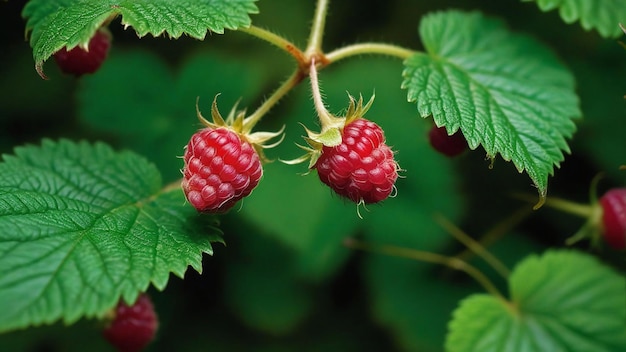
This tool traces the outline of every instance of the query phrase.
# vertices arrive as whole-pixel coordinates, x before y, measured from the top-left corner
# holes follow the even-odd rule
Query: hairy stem
[[[533,209],[527,206],[523,206],[505,219],[497,224],[482,236],[478,242],[482,247],[486,247],[495,242],[514,227],[529,216],[533,211]],[[459,259],[465,260],[474,253],[469,247],[455,257]]]
[[[274,33],[256,26],[251,26],[247,28],[240,28],[239,30],[246,33],[268,42],[274,45],[283,50],[295,58],[299,62],[303,62],[304,55],[302,51],[295,45],[291,42],[280,36]]]
[[[371,245],[355,239],[347,239],[345,245],[350,248],[389,255],[398,257],[402,257],[419,261],[442,265],[449,267],[453,269],[463,271],[479,283],[487,292],[500,299],[507,302],[506,298],[503,295],[487,277],[475,267],[457,258],[444,256],[440,254],[388,245]]]
[[[317,0],[316,8],[311,31],[308,42],[306,53],[309,57],[315,54],[322,52],[322,43],[327,12],[328,4],[328,0]]]
[[[246,128],[246,133],[251,131],[255,124],[275,105],[295,86],[302,81],[303,75],[299,70],[297,70],[292,73],[290,77],[285,81],[273,92],[271,96],[266,99],[255,111],[244,120],[244,125]]]
[[[332,51],[325,55],[329,63],[341,60],[351,56],[366,54],[381,54],[396,57],[404,60],[416,53],[414,51],[395,45],[379,43],[366,42],[368,43],[361,43],[349,45]]]
[[[435,219],[442,227],[460,242],[464,244],[467,248],[487,262],[500,276],[506,279],[510,273],[509,269],[498,259],[488,251],[478,242],[469,236],[447,219],[440,214],[436,214]]]
[[[330,114],[324,105],[320,90],[315,59],[312,59],[310,68],[309,73],[311,84],[314,105],[320,121],[322,129],[322,132],[327,127],[332,125],[334,117]]]

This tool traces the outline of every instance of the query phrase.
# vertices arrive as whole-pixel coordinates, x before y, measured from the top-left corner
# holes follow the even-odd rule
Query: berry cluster
[[[113,319],[103,332],[104,337],[120,352],[138,352],[142,350],[154,339],[158,326],[158,318],[156,314],[150,297],[144,293],[139,296],[134,304],[128,305],[122,301],[119,302],[113,313]]]
[[[380,202],[388,197],[391,193],[398,175],[398,167],[392,151],[385,143],[385,139],[382,129],[376,124],[363,118],[357,118],[345,126],[342,132],[342,141],[340,145],[332,147],[324,146],[318,160],[314,166],[321,181],[340,195],[347,198],[356,203],[363,202],[367,204]]]
[[[224,127],[214,129],[209,127],[199,131],[192,136],[186,148],[184,156],[185,166],[183,172],[184,176],[182,186],[189,202],[200,212],[218,213],[227,211],[231,208],[241,199],[249,195],[260,181],[263,171],[259,157],[252,145],[243,139],[236,133]]]
[[[258,184],[263,174],[262,163],[265,159],[262,149],[272,147],[278,144],[266,145],[266,142],[282,134],[282,130],[274,133],[264,132],[250,133],[255,123],[254,119],[246,119],[244,111],[236,112],[236,105],[225,120],[217,109],[217,96],[213,102],[211,113],[213,122],[206,120],[198,110],[198,118],[207,127],[193,134],[185,149],[182,188],[188,201],[198,212],[211,213],[223,213],[228,211],[240,200],[249,195]]]
[[[87,48],[78,46],[68,51],[65,47],[52,55],[61,71],[67,74],[71,74],[78,76],[89,73],[93,73],[97,71],[107,57],[111,42],[111,33],[105,28],[100,28],[89,41]]]
[[[616,249],[626,249],[626,188],[614,188],[605,193],[600,199],[599,203],[602,209],[602,235],[606,243],[610,246]]]
[[[451,135],[448,135],[446,128],[433,126],[428,134],[429,141],[433,149],[449,157],[454,157],[462,153],[468,149],[468,144],[460,130]]]

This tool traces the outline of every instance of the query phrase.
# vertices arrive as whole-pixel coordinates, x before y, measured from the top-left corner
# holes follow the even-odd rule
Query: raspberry
[[[120,301],[114,311],[114,318],[110,324],[103,332],[104,337],[121,352],[135,352],[140,351],[146,347],[154,338],[158,325],[158,318],[154,310],[150,297],[146,294],[141,294],[133,305],[129,306],[125,302]]]
[[[383,130],[376,124],[363,118],[357,118],[344,127],[342,133],[342,141],[340,145],[333,147],[324,146],[321,155],[313,167],[317,169],[320,180],[340,195],[347,198],[356,203],[363,202],[367,204],[380,202],[388,197],[391,193],[398,175],[398,167],[391,149],[386,145]]]
[[[437,151],[449,157],[453,157],[458,155],[465,151],[468,147],[467,142],[461,132],[458,131],[452,135],[448,135],[445,127],[439,127],[433,126],[428,134],[431,146]]]
[[[603,236],[605,241],[612,247],[616,249],[622,249],[626,248],[626,188],[616,188],[608,191],[600,198],[600,202],[602,209]]]
[[[241,199],[249,195],[259,182],[263,171],[258,153],[250,143],[244,140],[235,132],[225,127],[215,128],[208,127],[199,131],[192,136],[186,148],[184,156],[185,166],[183,172],[184,176],[182,186],[188,200],[199,212],[222,213],[230,209]]]
[[[107,56],[110,47],[111,37],[110,33],[105,29],[99,29],[91,39],[88,45],[88,51],[78,46],[68,51],[65,47],[54,54],[54,58],[61,71],[67,74],[72,74],[76,76],[80,76],[87,73],[94,73],[101,65]]]

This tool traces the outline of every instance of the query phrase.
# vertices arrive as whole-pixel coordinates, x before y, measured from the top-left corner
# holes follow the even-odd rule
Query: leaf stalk
[[[345,241],[346,246],[353,249],[357,249],[370,252],[411,259],[418,261],[446,266],[453,269],[462,271],[469,275],[489,293],[505,302],[509,302],[504,296],[488,278],[478,269],[464,261],[454,257],[449,257],[435,253],[412,249],[389,245],[373,245],[351,238],[350,238]]]
[[[410,57],[416,53],[415,51],[407,49],[403,47],[395,45],[382,43],[367,42],[365,43],[359,43],[345,46],[334,50],[326,54],[325,56],[329,63],[341,60],[351,56],[366,54],[380,54],[395,57],[404,60]]]

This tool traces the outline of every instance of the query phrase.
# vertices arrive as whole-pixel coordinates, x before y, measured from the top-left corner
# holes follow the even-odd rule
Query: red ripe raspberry
[[[80,76],[87,73],[94,73],[101,65],[107,56],[110,47],[111,37],[110,33],[105,29],[99,29],[90,40],[87,51],[78,46],[68,51],[64,48],[54,54],[54,58],[61,71],[67,74],[72,74],[76,76]]]
[[[363,118],[359,118],[347,124],[343,129],[341,145],[333,147],[324,146],[321,155],[314,166],[317,170],[320,180],[340,195],[348,198],[356,203],[363,202],[367,204],[376,203],[385,199],[392,193],[397,176],[398,167],[391,150],[385,143],[385,138],[382,129],[376,124]]]
[[[122,301],[119,302],[114,313],[114,318],[110,325],[103,331],[104,337],[121,352],[137,352],[143,349],[154,339],[158,326],[158,318],[156,314],[152,303],[148,295],[142,293],[131,307]]]
[[[250,143],[241,139],[237,133],[227,128],[203,128],[193,135],[186,148],[184,156],[185,166],[183,172],[184,176],[182,186],[188,200],[199,212],[218,213],[225,212],[234,206],[237,201],[249,195],[259,182],[263,172],[259,156]]]
[[[448,135],[445,127],[439,127],[433,126],[428,134],[430,143],[435,150],[449,157],[453,157],[458,155],[465,151],[468,147],[467,142],[461,132],[458,131],[452,135]]]
[[[604,240],[612,247],[616,249],[622,249],[626,248],[626,188],[617,188],[615,189],[611,189],[600,198],[600,203],[603,211],[602,215],[603,233]]]

